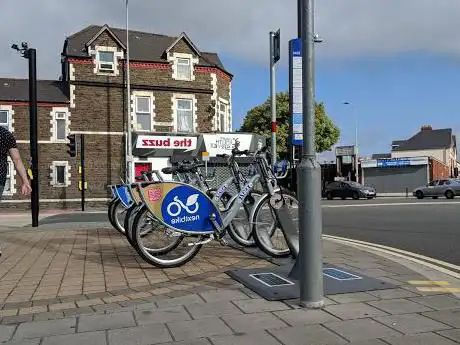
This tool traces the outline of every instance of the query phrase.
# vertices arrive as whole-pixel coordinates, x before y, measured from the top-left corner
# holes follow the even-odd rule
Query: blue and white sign
[[[210,220],[210,216],[214,214],[216,218],[216,222],[221,226],[223,223],[219,211],[208,196],[198,189],[190,185],[173,182],[162,182],[164,183],[153,184],[143,188],[142,191],[143,198],[150,212],[154,214],[156,218],[172,228],[185,233],[211,233],[215,230]]]
[[[117,194],[122,204],[125,208],[129,208],[132,204],[133,202],[127,186],[125,185],[121,185],[123,186],[117,186],[116,189]]]
[[[408,159],[387,159],[383,160],[377,160],[377,167],[395,167],[410,166],[411,164],[410,160]]]
[[[290,49],[290,64],[291,68],[290,79],[290,94],[292,107],[291,111],[292,125],[292,145],[302,145],[303,141],[303,106],[302,99],[303,95],[302,80],[302,45],[301,39],[294,39],[289,41]]]

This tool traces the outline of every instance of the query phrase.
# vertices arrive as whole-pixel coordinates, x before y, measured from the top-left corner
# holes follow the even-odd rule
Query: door
[[[137,182],[145,180],[144,179],[142,176],[142,172],[145,171],[151,171],[152,169],[152,163],[146,162],[141,162],[143,163],[136,162],[135,165],[135,174],[136,180]]]

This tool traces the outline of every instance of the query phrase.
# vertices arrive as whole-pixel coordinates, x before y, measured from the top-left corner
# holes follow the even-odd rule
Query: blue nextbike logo
[[[181,186],[174,188],[167,193],[162,202],[161,209],[162,216],[165,223],[177,229],[187,231],[214,231],[208,217],[212,214],[218,214],[216,207],[201,191],[191,186],[185,185],[181,185]],[[220,219],[217,219],[218,223],[222,223]]]

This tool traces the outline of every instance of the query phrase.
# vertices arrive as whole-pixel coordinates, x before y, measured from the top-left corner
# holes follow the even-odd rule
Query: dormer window
[[[98,51],[97,54],[97,64],[98,72],[109,73],[114,73],[115,71],[115,55],[113,51]]]
[[[192,71],[191,64],[191,59],[187,58],[178,58],[177,61],[177,75],[178,79],[183,80],[191,80]]]

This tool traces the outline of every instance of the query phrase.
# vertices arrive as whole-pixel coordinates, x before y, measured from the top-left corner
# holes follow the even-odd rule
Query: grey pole
[[[303,95],[302,99],[303,105],[303,147],[301,160],[297,168],[298,180],[299,214],[299,244],[300,250],[299,254],[300,266],[300,305],[307,308],[321,308],[324,304],[323,294],[322,253],[322,225],[321,194],[321,168],[316,158],[314,112],[314,53],[313,0],[302,0],[301,10],[304,14],[302,26],[302,53]]]
[[[126,183],[134,182],[131,178],[132,173],[131,165],[133,160],[132,157],[132,130],[131,107],[131,101],[130,78],[130,68],[129,45],[129,0],[126,0],[126,68],[126,74],[127,106],[127,129],[126,160]]]
[[[273,166],[276,162],[276,103],[276,97],[275,74],[274,49],[274,39],[275,33],[270,31],[269,35],[270,41],[270,86],[271,108],[271,143],[272,163]]]

